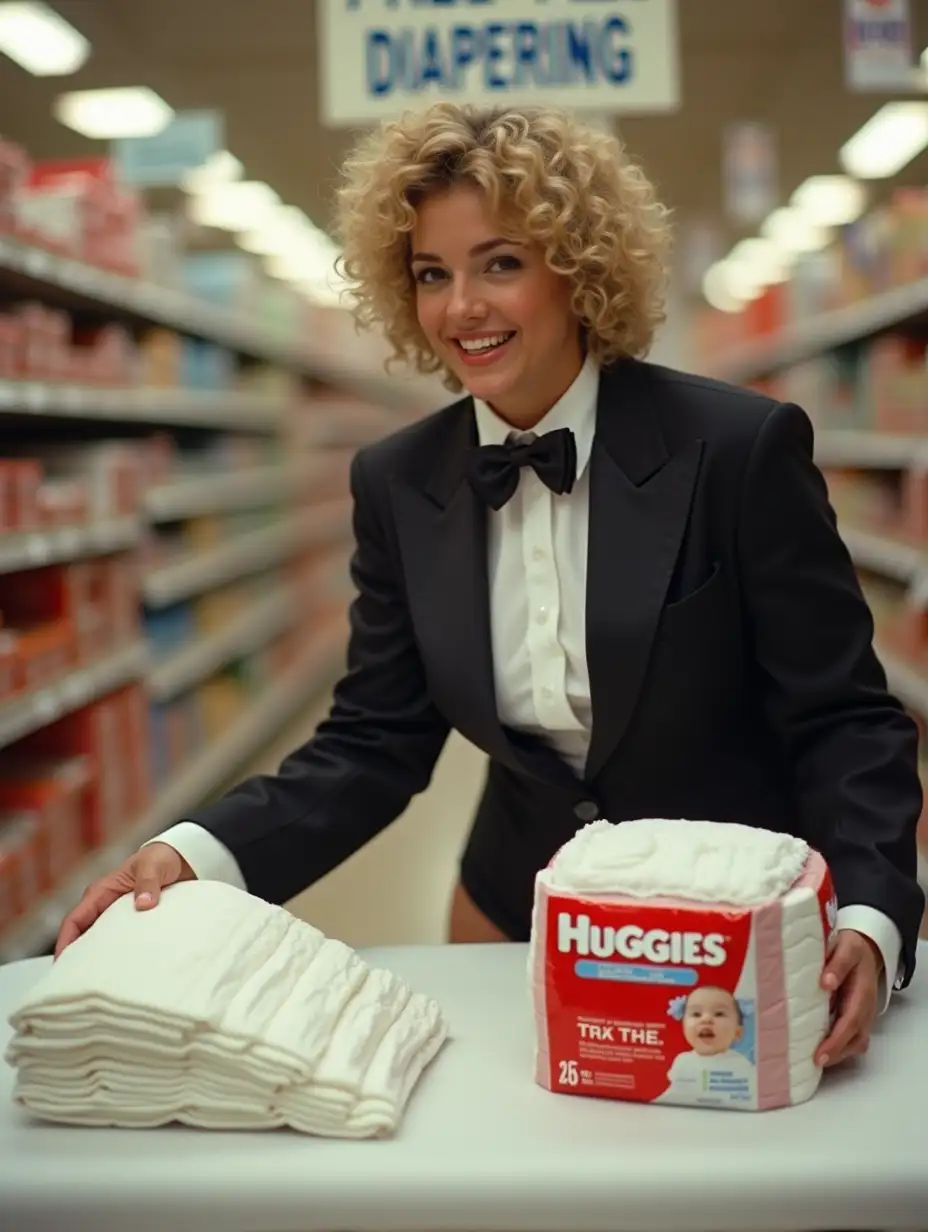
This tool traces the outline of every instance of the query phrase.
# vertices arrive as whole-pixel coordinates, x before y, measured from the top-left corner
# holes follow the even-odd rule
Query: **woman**
[[[450,729],[455,728],[491,757],[486,787],[462,861],[451,917],[452,940],[527,939],[535,872],[580,825],[598,817],[697,816],[793,831],[821,850],[831,863],[840,902],[839,939],[822,980],[838,992],[840,1015],[818,1058],[825,1065],[862,1052],[890,988],[910,980],[924,899],[915,879],[915,829],[921,806],[914,725],[890,695],[871,646],[872,624],[812,459],[807,415],[795,406],[643,362],[660,320],[669,223],[644,177],[614,140],[555,110],[482,111],[441,104],[366,137],[349,161],[340,200],[344,262],[363,324],[383,326],[396,354],[466,393],[456,404],[358,452],[352,468],[356,545],[349,668],[315,737],[286,760],[278,775],[253,778],[176,826],[91,888],[60,930],[59,953],[120,894],[133,891],[141,909],[156,904],[161,888],[184,877],[223,878],[280,904],[331,870],[393,821],[427,784]]]

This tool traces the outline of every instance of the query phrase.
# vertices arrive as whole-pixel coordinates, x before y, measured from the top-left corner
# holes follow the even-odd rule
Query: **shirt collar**
[[[588,356],[574,382],[532,430],[537,435],[568,427],[574,432],[577,454],[577,479],[582,475],[590,459],[595,428],[599,380],[599,368],[595,361]],[[480,445],[503,444],[514,430],[512,426],[499,417],[486,403],[474,398],[474,411]]]

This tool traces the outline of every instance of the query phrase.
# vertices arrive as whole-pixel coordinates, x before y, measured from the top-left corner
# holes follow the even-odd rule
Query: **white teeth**
[[[470,353],[491,349],[507,341],[511,334],[503,334],[495,336],[476,340],[470,340],[458,339],[459,345],[466,351]]]

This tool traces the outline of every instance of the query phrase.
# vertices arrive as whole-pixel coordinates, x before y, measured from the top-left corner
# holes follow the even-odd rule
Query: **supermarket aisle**
[[[290,908],[326,933],[356,947],[373,944],[436,943],[444,941],[447,904],[456,871],[457,856],[468,830],[483,778],[485,756],[454,733],[440,758],[430,789],[417,798],[396,823],[324,880],[294,900]],[[286,753],[310,737],[330,702],[325,696],[247,770],[274,770]]]

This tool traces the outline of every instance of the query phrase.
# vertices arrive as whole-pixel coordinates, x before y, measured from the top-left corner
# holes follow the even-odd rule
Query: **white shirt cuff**
[[[870,939],[878,948],[883,958],[884,970],[881,975],[878,993],[880,1013],[884,1012],[889,1003],[893,988],[897,986],[903,974],[900,959],[902,947],[901,935],[896,924],[881,911],[866,905],[850,905],[839,909],[837,916],[837,929],[857,931]]]
[[[190,821],[178,823],[149,841],[165,843],[174,848],[189,865],[198,879],[223,882],[245,891],[247,887],[237,862],[227,847],[204,828]]]

